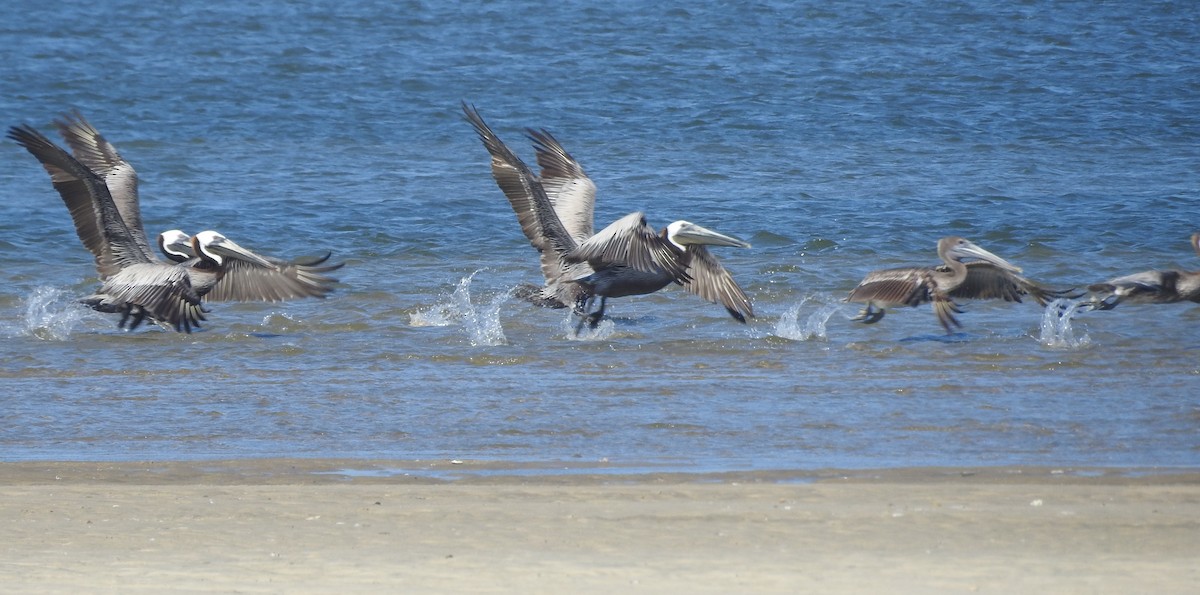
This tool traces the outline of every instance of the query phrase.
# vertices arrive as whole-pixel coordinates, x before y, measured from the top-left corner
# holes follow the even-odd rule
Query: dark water
[[[331,299],[283,304],[217,304],[204,331],[189,336],[159,331],[119,332],[114,320],[71,304],[95,285],[94,269],[45,173],[27,153],[8,142],[0,157],[0,459],[172,459],[275,456],[446,458],[531,462],[607,460],[688,470],[1018,464],[1195,467],[1200,460],[1200,311],[1195,305],[1129,307],[1078,316],[1065,328],[1044,328],[1037,304],[971,303],[961,333],[945,337],[927,308],[895,311],[874,327],[850,322],[856,308],[838,303],[868,270],[933,262],[938,237],[961,234],[1022,266],[1030,277],[1055,285],[1085,284],[1152,267],[1200,268],[1186,238],[1200,227],[1200,5],[1183,2],[844,3],[823,1],[731,4],[608,2],[591,7],[527,2],[191,2],[170,10],[145,2],[110,2],[105,11],[81,4],[16,1],[0,26],[0,107],[5,125],[27,122],[46,129],[58,112],[78,106],[141,172],[144,221],[149,231],[217,229],[248,247],[280,257],[334,250],[344,284]],[[523,126],[547,127],[579,159],[600,188],[597,224],[643,209],[658,226],[682,217],[752,241],[753,250],[720,250],[720,257],[754,299],[758,318],[741,327],[719,309],[679,290],[611,303],[612,318],[594,335],[574,338],[566,312],[536,309],[506,296],[516,283],[539,280],[535,258],[489,172],[487,155],[457,111],[462,99],[475,103],[500,135],[528,159]]]

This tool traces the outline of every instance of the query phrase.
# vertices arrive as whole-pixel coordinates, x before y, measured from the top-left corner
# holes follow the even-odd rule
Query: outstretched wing
[[[208,301],[268,301],[273,302],[308,297],[323,298],[334,289],[337,279],[325,275],[342,267],[344,263],[325,265],[331,254],[320,258],[289,261],[263,257],[274,266],[267,267],[257,263],[230,256],[226,257],[223,276],[203,298]]]
[[[140,247],[117,210],[104,180],[31,126],[24,125],[8,129],[8,137],[24,147],[39,160],[51,177],[51,181],[69,210],[81,241],[95,255],[97,270],[102,278],[107,278],[126,266],[154,261],[152,253]]]
[[[931,268],[905,267],[878,270],[868,273],[857,287],[853,289],[847,298],[849,302],[873,303],[882,307],[907,306],[916,306],[934,299],[931,288],[935,286],[930,277]]]
[[[744,324],[747,317],[754,317],[750,300],[730,274],[703,245],[688,245],[686,250],[691,259],[688,270],[691,280],[683,283],[685,289],[712,303],[718,303],[725,307],[729,314]]]
[[[462,108],[466,118],[473,126],[490,155],[493,177],[513,208],[523,232],[535,248],[539,251],[543,276],[565,305],[574,305],[571,295],[577,291],[576,285],[568,283],[576,278],[590,274],[591,270],[582,265],[573,265],[564,261],[562,255],[575,248],[576,242],[560,220],[541,182],[515,154],[495,135],[475,109],[464,102]]]
[[[135,242],[149,254],[151,249],[141,218],[138,191],[138,176],[133,167],[119,155],[115,147],[109,142],[76,110],[53,122],[70,147],[74,157],[86,167],[104,179],[116,208],[129,230]]]
[[[537,161],[541,169],[540,179],[544,188],[565,228],[577,243],[582,243],[594,234],[593,220],[596,186],[574,159],[548,131],[527,129],[527,135],[533,141]]]
[[[1054,290],[1046,288],[1016,273],[1002,269],[989,262],[966,262],[967,276],[963,282],[949,292],[949,297],[963,299],[1001,299],[1011,302],[1021,302],[1023,297],[1027,295],[1033,296],[1039,305],[1045,306],[1051,300],[1062,297],[1079,297],[1071,289],[1063,290]]]

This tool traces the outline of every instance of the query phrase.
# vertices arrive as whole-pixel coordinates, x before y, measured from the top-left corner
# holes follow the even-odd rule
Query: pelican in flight
[[[953,299],[1002,299],[1006,301],[1021,302],[1023,296],[1030,295],[1043,307],[1051,299],[1067,296],[1070,290],[1059,291],[1046,289],[1018,274],[1021,270],[1000,257],[961,237],[949,236],[938,241],[938,255],[945,264],[937,266],[882,269],[870,272],[848,296],[846,301],[864,303],[866,307],[855,320],[868,324],[877,322],[883,318],[888,307],[915,306],[925,303],[932,303],[933,310],[943,328],[949,333],[961,324],[953,314],[963,313]],[[971,262],[963,263],[966,258],[979,259]]]
[[[97,293],[80,300],[98,311],[123,314],[118,326],[134,329],[146,318],[164,326],[187,332],[204,320],[205,309],[200,300],[274,301],[296,297],[323,297],[337,280],[321,275],[342,265],[317,266],[325,260],[291,263],[265,258],[241,247],[214,231],[202,232],[189,240],[192,257],[182,260],[168,252],[169,263],[154,256],[141,223],[136,172],[78,112],[55,122],[75,155],[66,152],[28,124],[9,128],[8,136],[41,161],[69,211],[81,241],[93,254],[102,284]]]
[[[659,232],[650,227],[641,211],[628,214],[599,232],[592,231],[596,186],[575,160],[548,131],[528,130],[542,174],[537,176],[493,133],[475,109],[464,102],[462,108],[492,158],[492,175],[510,203],[527,238],[539,252],[546,286],[528,293],[534,302],[554,307],[572,307],[582,316],[577,331],[586,322],[594,329],[603,316],[608,298],[654,293],[674,282],[710,302],[721,304],[738,322],[754,315],[749,298],[705,246],[751,247],[748,243],[686,221],[675,221]],[[590,311],[596,297],[601,298],[598,309]]]
[[[332,253],[326,252],[324,256],[286,261],[267,256],[261,256],[239,246],[221,251],[220,247],[237,246],[219,233],[211,230],[201,232],[192,237],[179,230],[169,230],[159,234],[158,243],[160,250],[166,258],[187,267],[192,281],[205,301],[214,302],[243,301],[267,301],[274,302],[305,297],[323,298],[332,291],[336,280],[324,274],[342,268],[344,263],[325,265]]]
[[[1150,304],[1174,303],[1185,301],[1200,303],[1200,271],[1164,270],[1150,270],[1116,278],[1103,283],[1090,285],[1088,289],[1091,294],[1089,305],[1095,310],[1109,310],[1121,303]],[[1200,231],[1192,235],[1190,239],[1194,251],[1200,256]]]

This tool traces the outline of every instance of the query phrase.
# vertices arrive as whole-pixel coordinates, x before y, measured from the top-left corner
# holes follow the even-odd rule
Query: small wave
[[[264,316],[260,324],[263,334],[294,332],[303,326],[304,322],[292,314],[284,312],[272,312]]]
[[[1090,345],[1090,338],[1085,334],[1080,337],[1075,337],[1072,321],[1073,317],[1084,302],[1076,300],[1062,299],[1057,299],[1047,305],[1044,311],[1040,327],[1039,342],[1048,347],[1059,349],[1077,349]]]
[[[63,341],[68,339],[75,328],[91,311],[80,304],[63,289],[43,286],[35,289],[24,301],[25,309],[24,325],[17,334],[50,341]]]

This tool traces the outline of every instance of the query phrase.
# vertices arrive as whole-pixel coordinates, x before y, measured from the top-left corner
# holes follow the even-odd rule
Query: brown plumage
[[[323,274],[340,268],[342,264],[324,265],[325,259],[288,262],[254,254],[213,231],[204,231],[192,239],[175,229],[160,235],[157,242],[170,262],[157,259],[147,240],[140,213],[137,172],[82,115],[75,111],[54,122],[73,152],[69,154],[30,126],[12,127],[7,135],[34,155],[44,166],[69,211],[83,245],[93,253],[102,284],[97,293],[80,300],[98,311],[123,314],[118,326],[134,329],[147,317],[164,326],[188,332],[205,318],[201,298],[213,301],[276,301],[301,297],[324,297],[337,281]]]
[[[1116,278],[1103,283],[1094,284],[1088,287],[1090,293],[1089,304],[1093,309],[1104,310],[1111,309],[1122,303],[1145,304],[1154,304],[1175,303],[1185,301],[1200,303],[1200,271],[1171,270],[1150,270]],[[1200,231],[1191,236],[1190,241],[1194,251],[1200,257]]]
[[[685,221],[676,221],[659,232],[649,226],[642,212],[629,213],[598,232],[593,231],[593,215],[596,187],[580,166],[547,130],[528,130],[542,173],[538,177],[498,138],[474,108],[463,103],[463,111],[492,158],[492,175],[513,209],[524,234],[539,252],[546,285],[539,292],[524,287],[519,294],[539,303],[573,307],[594,327],[599,322],[608,298],[653,293],[675,282],[707,301],[721,304],[736,319],[742,322],[753,315],[751,301],[705,246],[750,247],[747,243]],[[602,299],[597,311],[587,313],[597,296]]]
[[[849,295],[847,301],[868,304],[856,320],[871,324],[883,318],[888,307],[912,307],[931,302],[936,317],[947,333],[962,325],[954,315],[962,312],[954,299],[1002,299],[1021,303],[1023,296],[1030,295],[1042,306],[1052,299],[1067,296],[1069,290],[1053,290],[1047,289],[1019,275],[1020,269],[994,254],[961,237],[949,236],[938,241],[938,254],[945,264],[936,266],[883,269],[869,273]],[[976,258],[981,260],[967,263],[961,261],[966,258]]]

